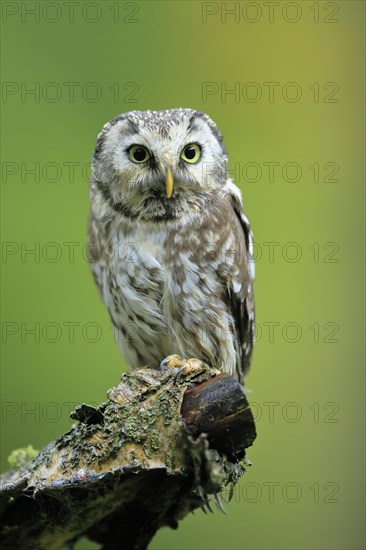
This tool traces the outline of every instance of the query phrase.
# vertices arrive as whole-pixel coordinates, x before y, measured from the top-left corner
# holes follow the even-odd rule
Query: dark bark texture
[[[158,529],[164,526],[177,527],[179,520],[198,507],[211,508],[212,501],[221,506],[219,494],[227,486],[233,487],[245,470],[245,451],[253,442],[256,436],[254,422],[242,387],[233,377],[207,370],[175,380],[176,371],[171,368],[150,369],[146,368],[124,373],[119,385],[108,392],[108,400],[96,408],[82,404],[71,415],[76,422],[69,431],[44,448],[36,458],[2,475],[0,494],[1,539],[3,549],[56,549],[67,542],[71,546],[81,535],[100,543],[105,550],[144,550]]]

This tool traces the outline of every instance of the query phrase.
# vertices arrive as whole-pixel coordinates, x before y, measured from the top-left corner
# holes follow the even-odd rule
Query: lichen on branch
[[[209,504],[212,497],[221,505],[218,495],[226,486],[235,483],[244,471],[245,448],[251,445],[255,437],[255,427],[243,390],[235,380],[226,375],[213,376],[211,370],[204,370],[193,378],[185,377],[175,381],[175,369],[167,368],[156,369],[144,368],[125,373],[118,386],[108,391],[108,400],[96,408],[82,403],[71,415],[76,422],[69,431],[44,448],[36,457],[2,475],[0,495],[1,532],[4,548],[40,549],[55,548],[84,536],[101,543],[105,549],[119,548],[123,538],[123,549],[144,549],[158,529],[165,525],[176,527],[179,520],[195,508]]]

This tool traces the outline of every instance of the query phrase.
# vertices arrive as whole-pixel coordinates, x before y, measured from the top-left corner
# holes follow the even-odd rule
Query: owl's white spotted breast
[[[164,284],[164,270],[162,254],[162,245],[164,237],[160,232],[148,233],[140,226],[136,226],[135,230],[126,232],[124,225],[115,220],[108,225],[107,229],[101,230],[98,237],[102,243],[99,248],[101,258],[91,265],[99,283],[103,300],[108,309],[115,328],[115,338],[120,349],[129,365],[133,367],[143,366],[152,362],[157,363],[168,346],[167,322],[162,313],[160,305]]]
[[[231,250],[235,244],[235,239],[229,226],[222,232],[225,227],[219,218],[210,229],[204,229],[204,217],[197,217],[195,223],[179,226],[172,224],[162,224],[158,227],[143,223],[135,224],[128,222],[119,215],[114,215],[111,221],[104,225],[94,220],[91,224],[91,240],[97,242],[98,257],[91,265],[103,299],[110,313],[116,332],[116,339],[122,353],[131,367],[156,366],[167,354],[176,353],[187,357],[197,356],[230,372],[234,372],[238,357],[238,344],[235,340],[232,316],[223,298],[225,291],[222,278],[238,272]],[[216,220],[211,215],[211,223]]]

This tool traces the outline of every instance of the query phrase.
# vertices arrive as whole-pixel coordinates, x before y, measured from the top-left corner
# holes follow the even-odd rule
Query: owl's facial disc
[[[123,211],[127,216],[143,219],[168,219],[177,218],[187,212],[199,211],[200,205],[207,195],[216,195],[222,189],[227,177],[226,169],[227,159],[221,136],[213,122],[203,113],[187,109],[175,109],[164,111],[133,111],[117,117],[105,126],[98,139],[93,160],[93,177],[103,194],[104,198],[114,210]]]

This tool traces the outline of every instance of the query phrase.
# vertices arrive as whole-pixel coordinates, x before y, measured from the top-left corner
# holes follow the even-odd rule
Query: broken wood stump
[[[71,415],[76,422],[69,431],[52,442],[33,459],[1,476],[0,501],[0,530],[3,549],[56,549],[66,543],[71,544],[83,536],[100,543],[103,549],[144,550],[161,526],[177,527],[178,521],[191,511],[216,501],[220,507],[219,493],[227,486],[233,486],[245,471],[244,459],[246,450],[253,442],[256,436],[254,421],[242,387],[234,378],[225,374],[213,375],[213,370],[175,380],[176,369],[166,367],[157,369],[145,368],[124,373],[119,385],[108,392],[108,400],[96,408],[82,404]]]

